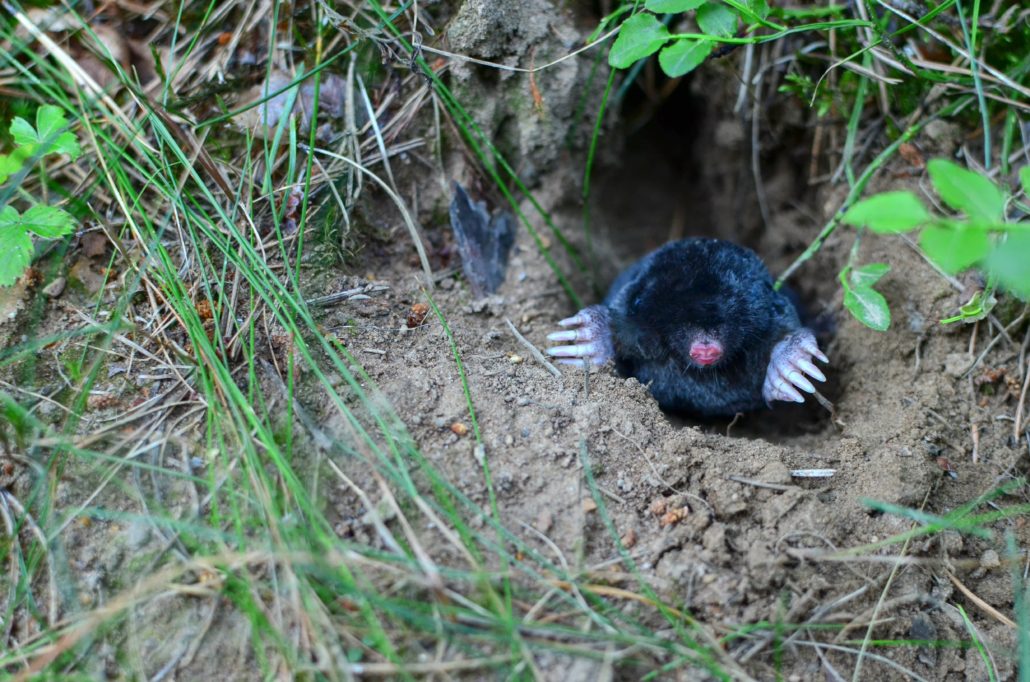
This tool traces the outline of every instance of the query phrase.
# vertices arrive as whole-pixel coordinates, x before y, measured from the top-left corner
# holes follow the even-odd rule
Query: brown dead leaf
[[[90,232],[82,236],[81,243],[82,254],[90,258],[98,258],[106,255],[108,241],[106,235],[102,232]]]

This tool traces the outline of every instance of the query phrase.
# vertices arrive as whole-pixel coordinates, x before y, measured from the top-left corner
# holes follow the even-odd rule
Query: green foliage
[[[649,56],[661,48],[670,37],[668,30],[653,14],[642,13],[630,17],[624,22],[617,38],[613,45],[609,55],[609,63],[613,66],[619,68],[627,68],[640,59]]]
[[[663,14],[673,14],[694,11],[701,34],[715,38],[726,38],[735,35],[739,19],[738,10],[722,2],[695,0],[648,0],[643,4],[647,11],[635,14],[624,22],[609,54],[609,64],[616,68],[628,68],[639,60],[659,52],[659,65],[668,77],[678,77],[688,73],[701,64],[712,51],[716,41],[699,38],[694,35],[671,35],[666,26],[652,12]],[[750,2],[746,5],[757,16],[763,16],[769,12],[765,2]]]
[[[72,232],[73,217],[61,208],[36,203],[20,214],[12,205],[0,206],[0,279],[0,286],[11,286],[31,262],[33,245],[30,233],[46,239],[58,238]],[[21,171],[27,162],[51,154],[68,154],[73,160],[79,156],[80,149],[74,134],[67,130],[68,123],[60,107],[45,105],[37,109],[35,126],[20,117],[15,117],[10,126],[10,133],[16,146],[9,155],[0,155],[0,183],[4,183],[13,175]]]
[[[944,159],[936,159],[927,164],[930,180],[942,201],[959,216],[937,216],[928,211],[918,196],[909,191],[896,191],[879,194],[856,203],[843,215],[843,222],[883,234],[904,233],[922,227],[918,243],[926,255],[944,272],[954,274],[972,268],[984,269],[990,283],[988,289],[963,306],[959,315],[941,322],[982,319],[993,305],[993,283],[997,283],[1023,300],[1030,300],[1030,224],[1025,222],[1011,223],[1005,221],[1005,209],[1009,198],[1006,192],[984,176]],[[845,290],[845,305],[860,321],[877,330],[886,330],[881,313],[887,311],[886,321],[889,325],[889,312],[881,295],[858,294],[853,272],[847,277],[850,266],[840,274]],[[1019,175],[1025,191],[1030,183],[1030,175],[1024,167]]]
[[[906,232],[928,221],[930,216],[919,199],[910,192],[902,191],[894,191],[880,194],[860,202],[849,209],[843,218],[845,222],[858,226],[865,226],[878,233],[893,233]]]
[[[872,263],[858,268],[846,267],[839,276],[844,292],[844,305],[859,321],[873,329],[883,331],[889,328],[891,317],[889,307],[884,296],[872,287],[889,271],[890,265],[883,263]]]

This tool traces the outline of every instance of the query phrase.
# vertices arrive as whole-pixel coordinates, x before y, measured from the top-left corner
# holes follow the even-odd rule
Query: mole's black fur
[[[616,279],[604,301],[608,313],[612,347],[618,372],[647,384],[663,410],[688,412],[702,417],[727,416],[766,407],[762,386],[774,345],[802,327],[796,308],[787,296],[773,289],[773,280],[764,264],[751,250],[717,239],[686,239],[665,245],[628,268]],[[722,342],[723,360],[714,366],[702,366],[690,361],[689,347],[699,333],[707,333]]]

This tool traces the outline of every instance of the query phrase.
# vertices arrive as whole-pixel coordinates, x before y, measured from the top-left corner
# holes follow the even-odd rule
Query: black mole
[[[549,341],[572,343],[548,348],[548,353],[569,365],[601,364],[612,358],[621,375],[635,377],[648,386],[662,409],[706,417],[729,416],[770,406],[773,400],[805,402],[798,389],[812,393],[816,390],[805,375],[821,382],[826,378],[811,360],[827,361],[810,329],[802,326],[797,309],[788,297],[774,289],[771,274],[753,251],[722,240],[694,238],[669,243],[641,259],[618,276],[601,305],[590,306],[558,324],[569,329],[549,334]]]

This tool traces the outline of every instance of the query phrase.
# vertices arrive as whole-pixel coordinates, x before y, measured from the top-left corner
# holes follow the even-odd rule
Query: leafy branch
[[[22,213],[10,205],[0,205],[0,287],[13,285],[31,262],[33,251],[32,233],[43,239],[59,238],[71,232],[74,224],[73,216],[57,207],[36,203]],[[35,126],[19,116],[13,119],[9,129],[15,145],[11,153],[0,156],[0,186],[20,172],[30,162],[39,161],[48,154],[66,154],[74,161],[80,154],[79,144],[73,133],[67,130],[68,123],[61,108],[51,105],[38,107]]]
[[[998,285],[1025,301],[1030,299],[1030,224],[1023,222],[1006,222],[1005,217],[1010,195],[987,178],[945,159],[936,159],[927,164],[930,180],[943,203],[959,215],[953,216],[935,215],[928,210],[918,196],[908,191],[895,191],[878,194],[855,204],[843,216],[843,222],[858,227],[866,227],[877,234],[901,234],[921,228],[919,245],[928,258],[946,273],[953,274],[973,268],[985,271],[989,289],[978,294],[954,316],[941,323],[980,319],[988,314],[993,303],[992,289]],[[871,287],[889,270],[888,264],[874,263],[855,269],[849,264],[839,275],[845,290],[844,306],[861,322],[874,329],[884,331],[890,324],[890,313],[886,300]],[[1023,191],[1030,196],[1030,167],[1024,167],[1019,174]]]

